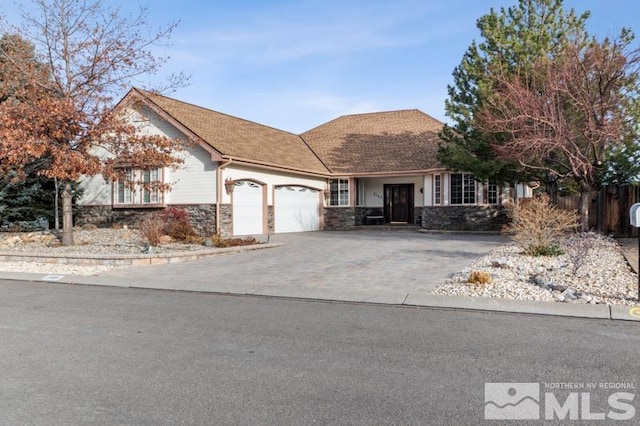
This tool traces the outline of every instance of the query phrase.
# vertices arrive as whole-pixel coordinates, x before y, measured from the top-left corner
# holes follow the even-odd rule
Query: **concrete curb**
[[[0,261],[17,261],[34,262],[58,264],[71,264],[88,266],[103,265],[136,266],[156,265],[163,264],[197,260],[213,256],[246,252],[247,251],[258,250],[282,246],[282,243],[268,243],[262,244],[222,248],[217,248],[189,251],[142,254],[115,255],[97,254],[90,254],[76,255],[69,253],[65,254],[37,253],[14,253],[0,252]]]
[[[612,319],[608,305],[571,304],[554,302],[485,298],[481,297],[445,296],[426,294],[411,294],[403,304],[407,305],[443,308],[517,313],[585,318],[600,319]]]
[[[448,230],[441,230],[421,228],[417,230],[418,233],[429,234],[455,235],[506,235],[502,232],[497,230],[493,231],[470,231]]]
[[[460,296],[445,296],[422,293],[409,294],[398,292],[363,291],[359,290],[341,291],[300,286],[296,287],[288,287],[258,286],[250,288],[239,288],[233,284],[210,282],[205,283],[201,282],[172,284],[135,280],[119,283],[111,277],[89,276],[69,276],[11,272],[0,272],[0,279],[27,282],[46,282],[58,284],[100,286],[194,292],[244,296],[271,297],[305,300],[375,304],[393,306],[418,307],[444,309],[539,315],[593,319],[603,319],[633,321],[640,321],[640,306],[618,306],[562,303]]]

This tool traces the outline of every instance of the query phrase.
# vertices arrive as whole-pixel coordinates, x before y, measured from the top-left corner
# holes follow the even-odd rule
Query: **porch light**
[[[324,189],[323,193],[325,200],[326,203],[328,204],[330,200],[331,191],[329,187],[328,186]]]
[[[232,194],[235,186],[235,181],[229,178],[227,178],[224,183],[225,188],[226,192],[228,195]]]

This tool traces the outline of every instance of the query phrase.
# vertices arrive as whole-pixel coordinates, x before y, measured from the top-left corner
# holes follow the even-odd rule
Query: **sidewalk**
[[[638,273],[638,238],[621,238],[616,240],[622,248],[624,256],[634,272]]]
[[[392,291],[368,290],[349,290],[338,292],[322,289],[291,286],[282,287],[262,286],[242,287],[229,283],[210,281],[206,283],[196,282],[189,282],[177,276],[167,276],[165,280],[160,280],[152,273],[147,280],[139,275],[130,280],[115,280],[111,277],[101,276],[66,276],[8,272],[0,272],[0,279],[5,280],[77,285],[90,285],[161,290],[201,292],[245,296],[259,296],[358,303],[364,303],[460,310],[489,311],[494,312],[602,319],[640,321],[640,306],[632,307],[544,302],[490,298],[434,295],[427,292],[416,292],[408,294]]]

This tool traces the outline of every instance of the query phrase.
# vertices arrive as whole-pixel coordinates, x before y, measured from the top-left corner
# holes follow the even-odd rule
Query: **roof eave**
[[[229,160],[236,164],[242,164],[251,165],[251,166],[265,169],[282,171],[316,177],[328,178],[331,176],[330,172],[316,172],[283,165],[260,161],[253,160],[239,157],[231,156],[224,156],[223,159],[228,161]]]
[[[442,167],[437,167],[433,168],[425,169],[405,170],[397,171],[375,172],[342,173],[335,172],[330,175],[333,177],[341,176],[346,177],[378,177],[397,176],[420,175],[429,174],[440,171],[444,171],[446,169]]]

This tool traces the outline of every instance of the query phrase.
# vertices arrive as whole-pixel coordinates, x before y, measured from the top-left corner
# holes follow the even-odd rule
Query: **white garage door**
[[[320,196],[319,191],[304,187],[296,186],[281,186],[275,188],[274,207],[274,231],[277,233],[296,232],[313,231],[319,230],[320,224]]]
[[[253,182],[247,181],[236,181],[233,193],[233,205],[232,209],[233,215],[233,235],[254,235],[263,233],[263,191],[261,186]]]

